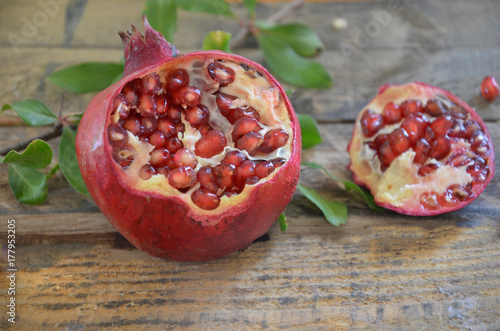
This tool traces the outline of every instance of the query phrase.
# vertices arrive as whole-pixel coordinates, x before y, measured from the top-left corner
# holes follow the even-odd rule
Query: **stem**
[[[241,27],[235,36],[231,39],[230,46],[231,49],[235,49],[243,46],[246,39],[252,34],[253,20],[250,20],[250,22],[240,22]],[[283,19],[292,11],[298,8],[304,4],[304,0],[295,0],[280,7],[282,8],[265,20],[269,23],[277,23]]]
[[[9,146],[0,150],[0,154],[1,156],[5,156],[10,150],[20,151],[25,149],[33,140],[38,139],[45,140],[45,141],[53,139],[60,136],[62,133],[62,128],[63,126],[59,121],[53,128],[50,132],[45,133],[39,136],[27,140],[11,146]]]

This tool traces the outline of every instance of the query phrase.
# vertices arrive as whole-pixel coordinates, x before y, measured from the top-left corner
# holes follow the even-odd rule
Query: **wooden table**
[[[109,224],[92,202],[77,193],[59,175],[49,180],[49,199],[40,206],[21,205],[15,200],[8,186],[6,166],[1,166],[0,240],[7,241],[7,219],[15,219],[17,232],[16,325],[21,330],[175,329],[289,329],[293,330],[330,329],[498,330],[500,323],[500,181],[497,176],[475,202],[462,210],[436,217],[409,217],[390,212],[372,212],[359,196],[345,192],[342,186],[316,170],[302,169],[300,182],[316,188],[323,196],[347,204],[349,212],[348,224],[339,227],[329,225],[318,209],[298,192],[286,210],[289,230],[282,233],[277,224],[265,235],[245,250],[215,261],[203,263],[176,263],[153,258],[132,247]],[[419,80],[448,89],[473,106],[486,121],[496,145],[500,145],[500,99],[490,104],[480,97],[479,88],[483,77],[493,74],[500,78],[500,4],[497,0],[311,2],[289,15],[286,20],[304,22],[316,29],[328,48],[317,57],[332,73],[335,85],[329,90],[296,89],[291,98],[297,112],[312,114],[319,121],[324,143],[303,153],[303,160],[320,163],[337,176],[349,179],[347,147],[354,119],[360,109],[375,95],[379,85]],[[139,24],[143,1],[72,0],[58,9],[27,43],[13,47],[8,32],[17,32],[42,9],[37,2],[25,0],[1,0],[0,5],[0,60],[0,100],[2,104],[29,98],[38,99],[57,110],[62,91],[43,79],[58,68],[86,61],[118,61],[122,53],[121,43],[115,31],[128,29],[130,23]],[[234,21],[203,14],[181,12],[176,44],[182,52],[199,49],[204,32],[219,28],[236,34],[239,26]],[[8,112],[1,114],[0,148],[49,130],[25,127]],[[3,260],[0,278],[0,328],[11,325],[7,320],[8,281]],[[65,112],[82,112],[93,95],[65,93]],[[262,63],[262,54],[250,40],[244,47],[234,51]],[[277,3],[263,3],[258,6],[259,17],[266,17],[282,5]],[[344,31],[332,30],[331,20],[336,17],[346,18],[348,25]],[[375,17],[382,9],[391,14],[382,26]],[[371,35],[361,44],[354,39],[361,30]],[[345,44],[354,45],[354,53],[345,53]]]

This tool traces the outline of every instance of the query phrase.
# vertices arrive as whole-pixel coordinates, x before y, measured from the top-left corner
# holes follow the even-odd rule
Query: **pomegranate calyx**
[[[144,67],[165,61],[166,58],[171,58],[179,56],[180,54],[176,47],[169,43],[162,34],[154,30],[149,23],[145,15],[143,15],[144,34],[140,32],[136,26],[132,24],[132,31],[123,32],[123,31],[118,32],[122,40],[124,47],[124,55],[125,61],[124,76],[131,74]]]

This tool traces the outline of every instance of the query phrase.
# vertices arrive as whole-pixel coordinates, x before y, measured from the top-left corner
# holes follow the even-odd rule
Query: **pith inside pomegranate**
[[[447,91],[422,83],[417,82],[406,85],[396,86],[383,86],[378,95],[359,113],[348,149],[351,159],[350,169],[357,183],[369,187],[377,204],[400,213],[411,215],[433,215],[453,211],[470,203],[483,191],[494,175],[494,149],[490,135],[483,121],[471,107]]]
[[[242,57],[217,51],[199,52],[182,55],[158,33],[152,29],[145,19],[143,36],[134,26],[131,33],[121,33],[125,48],[125,71],[122,80],[102,92],[92,100],[81,121],[76,142],[79,164],[89,192],[101,210],[115,227],[130,241],[139,248],[153,255],[174,260],[205,260],[220,257],[246,246],[265,233],[283,211],[293,195],[299,177],[301,141],[299,125],[291,105],[280,85],[263,67]]]

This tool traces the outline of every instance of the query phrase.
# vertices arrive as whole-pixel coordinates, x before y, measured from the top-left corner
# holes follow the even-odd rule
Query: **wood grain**
[[[500,180],[495,177],[483,194],[470,205],[456,212],[435,217],[409,217],[389,211],[375,212],[370,210],[360,196],[345,191],[341,184],[332,181],[319,170],[302,168],[300,182],[318,190],[322,196],[347,204],[350,218],[345,226],[334,227],[327,223],[320,211],[300,193],[296,193],[286,212],[289,228],[281,233],[277,224],[246,249],[221,259],[204,263],[176,263],[151,257],[131,246],[107,221],[92,201],[76,193],[59,174],[49,180],[49,200],[40,206],[21,205],[15,200],[8,185],[6,166],[0,166],[0,243],[5,243],[7,219],[16,218],[17,306],[17,326],[24,330],[105,330],[109,329],[196,330],[310,330],[403,330],[497,330],[500,319]],[[439,2],[429,1],[403,1],[400,10],[391,14],[389,23],[370,39],[368,44],[347,56],[341,45],[355,45],[356,34],[374,19],[373,13],[390,8],[398,1],[360,1],[308,2],[285,20],[302,22],[314,27],[327,47],[316,59],[330,69],[335,85],[329,90],[296,89],[291,98],[297,112],[311,114],[319,120],[324,143],[303,153],[303,160],[320,163],[337,176],[350,180],[346,150],[356,113],[375,95],[379,85],[420,80],[449,90],[473,106],[486,121],[495,144],[500,145],[500,102],[487,103],[479,95],[479,83],[484,76],[500,72],[500,38],[498,33],[484,33],[500,30],[497,1],[448,0]],[[121,1],[118,9],[115,1],[71,0],[51,17],[28,42],[15,49],[9,39],[9,32],[20,33],[24,23],[42,9],[37,2],[21,0],[14,2],[0,1],[0,48],[1,68],[0,101],[7,103],[35,97],[56,111],[63,91],[45,81],[45,77],[60,68],[85,61],[119,61],[122,51],[116,31],[127,29],[131,23],[139,24],[143,2]],[[184,52],[200,49],[202,35],[218,27],[236,34],[239,27],[234,20],[181,11],[175,44]],[[15,122],[12,110],[0,114],[0,148],[46,132],[49,128],[30,128]],[[9,325],[5,309],[8,288],[4,255],[0,255],[0,329]],[[65,113],[81,113],[94,95],[65,93]],[[265,62],[254,40],[249,40],[237,53],[259,62]],[[280,8],[281,3],[262,1],[257,8],[258,17],[267,17]],[[333,17],[345,17],[349,26],[343,31],[333,31],[330,24]],[[236,12],[244,15],[243,5],[232,3]],[[49,142],[57,151],[58,138]]]

